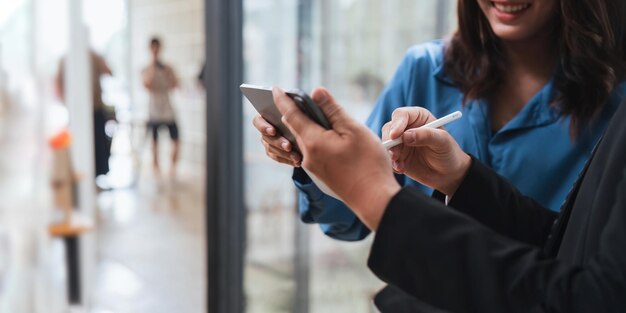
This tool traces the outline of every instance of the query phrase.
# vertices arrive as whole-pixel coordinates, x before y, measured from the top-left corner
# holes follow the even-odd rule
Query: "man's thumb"
[[[319,106],[328,120],[333,127],[339,122],[346,119],[347,116],[345,112],[330,93],[324,87],[319,87],[314,89],[311,95],[312,100]]]

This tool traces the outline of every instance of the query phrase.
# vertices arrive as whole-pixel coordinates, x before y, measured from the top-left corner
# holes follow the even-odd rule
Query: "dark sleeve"
[[[204,85],[205,81],[205,74],[206,62],[205,62],[202,67],[198,75],[198,80],[202,82]]]
[[[343,202],[323,193],[312,181],[308,176],[305,171],[300,168],[295,168],[293,174],[292,178],[298,191],[298,208],[300,219],[305,223],[311,224],[317,223],[324,234],[334,239],[345,241],[358,241],[363,239],[369,235],[370,231],[358,218]],[[402,184],[406,176],[396,175],[398,182]],[[419,188],[424,186],[416,186]]]
[[[600,237],[599,250],[583,267],[564,260],[551,259],[543,255],[540,248],[507,238],[482,225],[469,216],[442,204],[438,201],[408,188],[403,189],[389,203],[377,231],[368,262],[369,268],[383,280],[434,306],[457,313],[470,312],[547,312],[562,313],[605,312],[622,312],[626,305],[626,247],[626,180],[620,186],[619,195],[608,222]]]
[[[95,63],[95,67],[99,76],[106,75],[113,75],[112,71],[103,57],[97,54],[93,53],[92,54],[93,62]]]
[[[522,242],[542,247],[545,243],[551,228],[558,214],[544,207],[532,199],[521,194],[512,184],[476,159],[472,155],[472,163],[468,174],[448,204],[458,211],[468,215],[488,227],[503,235]],[[440,193],[435,192],[434,197],[439,198],[445,197]]]

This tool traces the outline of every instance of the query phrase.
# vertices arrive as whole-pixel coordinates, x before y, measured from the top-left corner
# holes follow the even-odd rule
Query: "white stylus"
[[[457,111],[431,122],[419,127],[420,128],[424,127],[429,128],[438,128],[443,126],[449,123],[462,117],[462,113],[459,111]],[[398,138],[393,140],[388,140],[382,143],[385,149],[390,149],[402,143],[402,135]]]

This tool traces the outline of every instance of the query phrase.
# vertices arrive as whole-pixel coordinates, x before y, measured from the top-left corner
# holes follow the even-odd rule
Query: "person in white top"
[[[151,39],[150,44],[150,48],[152,55],[152,61],[143,71],[143,84],[150,94],[149,103],[149,119],[147,124],[148,130],[152,132],[153,144],[153,163],[155,171],[159,173],[158,148],[158,130],[162,127],[167,127],[169,131],[172,142],[172,162],[170,172],[171,176],[174,177],[179,153],[179,134],[174,111],[170,99],[169,93],[179,85],[174,71],[170,66],[163,63],[160,59],[161,41],[156,37]]]

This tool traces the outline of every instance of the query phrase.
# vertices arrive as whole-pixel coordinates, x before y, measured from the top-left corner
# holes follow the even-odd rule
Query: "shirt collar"
[[[556,93],[554,86],[553,80],[550,80],[524,107],[515,117],[500,130],[497,133],[526,128],[538,127],[554,123],[562,116],[559,108],[553,105]],[[446,75],[443,60],[433,68],[432,74],[435,78],[444,83],[454,86],[453,81]],[[488,103],[481,99],[477,104],[481,106]],[[488,113],[486,118],[488,119]]]
[[[551,124],[557,121],[561,116],[560,110],[552,103],[555,99],[555,88],[551,79],[522,109],[518,114],[501,129],[496,134],[504,133],[510,131],[528,128],[535,128]]]
[[[450,85],[454,86],[454,84],[452,80],[446,75],[444,67],[444,62],[442,59],[434,68],[433,66],[432,74],[435,78],[444,83]]]

